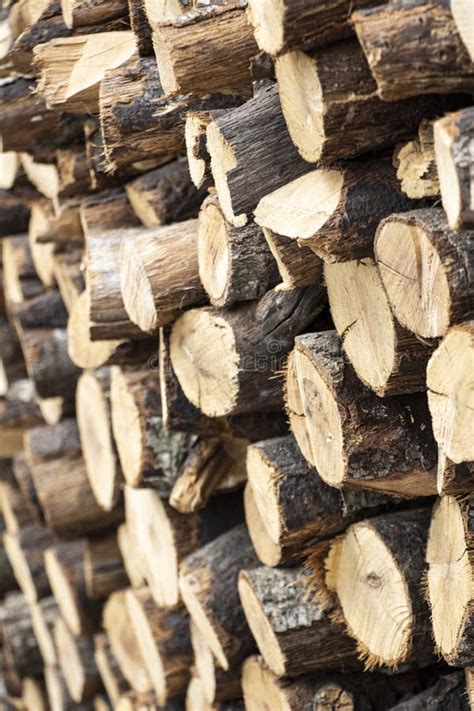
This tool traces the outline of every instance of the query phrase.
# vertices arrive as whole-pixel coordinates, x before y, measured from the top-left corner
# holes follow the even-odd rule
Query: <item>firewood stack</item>
[[[474,105],[474,26],[469,0],[143,0],[3,0],[0,18],[0,533],[0,709],[7,711],[276,711],[474,709]]]

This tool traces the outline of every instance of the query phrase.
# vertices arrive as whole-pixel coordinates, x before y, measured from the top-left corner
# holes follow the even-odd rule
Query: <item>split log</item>
[[[436,161],[439,177],[442,201],[451,228],[455,230],[464,229],[472,229],[474,225],[473,191],[470,168],[470,153],[474,132],[474,111],[468,108],[438,120],[434,126],[434,137]]]
[[[352,525],[337,548],[337,553],[325,561],[331,585],[338,595],[349,634],[357,641],[358,651],[369,669],[383,664],[389,667],[396,667],[407,661],[425,662],[433,660],[433,648],[428,606],[423,591],[424,558],[431,510],[419,509],[406,512],[391,513]]]
[[[68,349],[71,359],[78,367],[86,369],[97,368],[104,366],[116,364],[123,364],[144,363],[156,350],[156,344],[148,339],[130,340],[91,340],[90,333],[90,299],[88,294],[85,290],[78,298],[71,311],[68,323]]]
[[[126,0],[108,0],[105,2],[96,2],[93,0],[61,0],[61,9],[63,18],[65,23],[68,28],[75,28],[92,26],[102,24],[110,20],[118,18],[123,18],[127,12],[127,4]]]
[[[42,422],[41,414],[37,405],[34,400],[33,383],[27,379],[14,382],[5,395],[0,398],[0,431],[1,435],[0,446],[0,458],[11,458],[21,451],[23,436],[26,429]]]
[[[377,157],[348,162],[312,171],[263,198],[255,210],[255,219],[258,224],[286,237],[298,240],[301,245],[308,246],[326,262],[347,261],[372,256],[375,232],[381,219],[395,212],[403,212],[416,206],[400,189],[390,156]]]
[[[42,669],[42,660],[33,631],[27,601],[21,593],[11,593],[6,599],[2,609],[1,629],[3,644],[3,649],[8,666],[12,668],[19,677],[29,676],[40,676]]]
[[[121,244],[119,259],[122,295],[125,308],[132,322],[136,324],[145,332],[154,332],[160,327],[173,322],[181,310],[204,303],[207,299],[199,278],[197,238],[197,219],[162,227],[151,228],[138,234],[127,236]],[[176,259],[176,253],[186,255],[186,259]]]
[[[420,125],[417,137],[404,144],[395,148],[393,162],[397,170],[397,177],[400,181],[402,191],[409,197],[416,199],[429,197],[430,198],[438,197],[440,193],[440,183],[436,165],[433,129],[433,121],[423,120]]]
[[[377,231],[374,249],[378,268],[393,312],[400,324],[422,338],[437,338],[445,335],[451,325],[461,323],[474,315],[473,301],[474,297],[474,230],[457,234],[451,231],[442,209],[433,208],[424,210],[415,210],[399,215],[392,215],[383,220]]]
[[[322,262],[316,255],[313,250],[285,236],[278,234],[263,226],[262,231],[276,262],[284,288],[290,289],[307,286],[321,282],[322,274]]]
[[[49,110],[57,106],[70,112],[89,113],[97,113],[99,104],[99,86],[107,71],[116,68],[133,57],[136,51],[136,40],[133,32],[126,31],[120,32],[111,31],[94,34],[55,39],[35,47],[33,67],[39,75],[38,90],[43,97]]]
[[[35,160],[34,156],[26,152],[21,154],[21,164],[28,180],[36,189],[39,193],[49,200],[57,201],[59,188],[59,184],[58,171],[53,156],[47,158],[42,160]]]
[[[392,102],[383,102],[377,94],[377,88],[359,42],[355,39],[306,54],[298,50],[289,52],[276,59],[275,68],[283,114],[291,137],[303,158],[312,163],[320,161],[330,163],[343,158],[352,158],[375,149],[389,146],[411,136],[423,118],[438,116],[445,106],[449,107],[452,103],[451,97],[419,96]],[[335,85],[334,76],[339,79]]]
[[[317,47],[322,47],[351,36],[353,32],[350,21],[351,13],[356,10],[378,4],[373,0],[357,0],[353,2],[346,0],[337,3],[319,2],[315,5],[307,0],[290,0],[261,2],[257,0],[249,0],[247,16],[254,29],[255,38],[261,50],[272,55],[279,55],[294,49],[308,50]]]
[[[426,386],[426,366],[434,347],[432,342],[422,341],[399,324],[392,313],[379,271],[373,259],[365,259],[324,265],[324,273],[331,313],[336,330],[342,340],[344,348],[360,380],[380,396],[423,391]]]
[[[448,458],[456,464],[474,461],[474,446],[470,435],[473,426],[471,385],[474,353],[474,322],[467,323],[452,327],[428,363],[427,375],[428,401],[432,418],[434,434],[440,450],[441,459]]]
[[[197,217],[201,203],[205,196],[204,190],[197,190],[191,181],[187,161],[179,159],[140,176],[126,185],[126,192],[131,205],[137,216],[146,228],[184,220]]]
[[[157,700],[159,705],[165,705],[170,699],[182,696],[188,684],[190,667],[192,663],[192,652],[189,628],[189,618],[183,606],[173,610],[166,610],[157,606],[149,589],[143,588],[139,590],[127,590],[126,595],[128,613],[135,632],[144,663],[148,671]]]
[[[145,584],[144,571],[144,564],[142,559],[142,555],[138,539],[135,531],[124,522],[117,528],[117,540],[124,566],[131,584],[135,588],[141,587]]]
[[[227,221],[216,198],[210,197],[202,206],[199,216],[199,228],[197,249],[200,280],[212,304],[217,307],[230,306],[241,301],[253,300],[261,297],[279,282],[279,270],[261,230],[254,222],[238,228]]]
[[[346,634],[342,624],[330,619],[334,608],[332,603],[323,604],[305,594],[305,572],[301,567],[281,569],[259,567],[252,570],[244,569],[240,572],[238,586],[240,597],[246,618],[261,654],[269,667],[277,676],[290,676],[323,669],[357,667],[356,645]]]
[[[160,606],[167,607],[177,606],[179,600],[178,581],[178,569],[184,559],[202,546],[215,539],[231,527],[242,521],[243,515],[240,493],[224,495],[212,499],[205,509],[189,514],[181,514],[174,509],[155,492],[150,489],[135,489],[127,486],[125,490],[126,518],[132,534],[135,537],[141,553],[141,569],[156,603]]]
[[[112,652],[119,666],[122,673],[132,688],[139,693],[144,694],[152,690],[152,683],[142,656],[137,635],[127,605],[125,591],[116,591],[108,599],[104,608],[103,625],[109,641]]]
[[[56,666],[58,662],[53,636],[53,632],[56,619],[59,615],[59,608],[53,596],[49,596],[41,599],[37,602],[30,605],[30,611],[33,629],[45,667]]]
[[[110,511],[118,502],[122,477],[112,430],[111,399],[111,376],[109,368],[102,368],[95,371],[84,371],[79,379],[76,391],[76,403],[77,421],[83,454],[90,486],[97,502],[105,511]],[[94,413],[93,419],[90,413]]]
[[[254,643],[239,601],[237,589],[237,579],[240,569],[250,569],[257,566],[258,562],[245,526],[241,525],[231,529],[186,558],[181,565],[179,584],[182,598],[194,623],[214,655],[219,665],[226,670],[239,664],[253,651]]]
[[[94,657],[94,648],[92,638],[87,636],[74,636],[62,618],[58,617],[55,624],[54,633],[55,646],[57,650],[59,663],[62,672],[70,695],[76,703],[89,699],[100,689],[100,680]]]
[[[87,596],[85,583],[84,564],[84,557],[86,549],[86,542],[83,538],[74,541],[59,543],[47,550],[44,556],[45,567],[55,599],[58,605],[62,617],[74,635],[89,635],[96,630],[100,618],[101,606],[98,601],[90,600]]]
[[[41,201],[37,200],[34,204],[34,211],[41,214],[42,221],[38,220],[39,226],[34,235],[36,244],[41,244],[49,242],[53,242],[58,245],[82,246],[84,239],[83,231],[80,221],[80,215],[79,211],[81,202],[77,197],[64,200],[58,205],[52,205],[51,202],[44,200]],[[57,253],[53,252],[53,260]]]
[[[3,539],[5,550],[8,556],[18,584],[28,603],[33,603],[44,597],[50,595],[50,588],[49,581],[44,569],[43,553],[55,542],[51,531],[38,524],[33,523],[25,527],[16,535],[9,533],[4,534]]]
[[[471,589],[472,571],[474,565],[472,520],[474,499],[471,494],[461,501],[452,496],[443,496],[434,507],[429,531],[426,558],[428,565],[428,598],[430,603],[434,636],[437,648],[449,664],[455,666],[469,666],[473,664],[472,631],[474,624],[474,606]]]
[[[280,104],[278,88],[272,83],[266,83],[254,97],[241,106],[230,111],[210,123],[207,129],[207,148],[211,156],[211,170],[222,210],[228,221],[237,226],[243,226],[262,197],[309,171],[311,166],[300,157],[288,133]]]
[[[44,288],[37,276],[34,266],[27,235],[18,235],[10,238],[2,243],[2,253],[3,271],[2,278],[6,304],[10,309],[12,305],[20,304],[44,292]]]
[[[188,112],[186,117],[185,132],[186,150],[190,177],[195,186],[202,189],[208,189],[212,184],[211,158],[207,148],[206,130],[211,121],[225,113],[226,109],[203,112]],[[234,102],[234,107],[243,102]]]
[[[450,7],[441,1],[412,0],[406,1],[397,0],[383,6],[357,11],[351,15],[352,22],[378,88],[378,94],[383,100],[391,102],[408,97],[425,94],[464,92],[469,93],[474,89],[474,65],[457,30]]]
[[[390,398],[382,401],[360,383],[342,352],[341,342],[333,331],[298,337],[288,368],[286,389],[287,409],[293,433],[303,455],[317,470],[325,483],[340,488],[345,484],[408,497],[433,495],[436,491],[436,449],[432,434],[430,419],[425,399],[422,395],[401,399]]]
[[[81,270],[83,257],[82,250],[78,249],[74,249],[70,251],[58,252],[53,253],[53,273],[56,284],[67,311],[71,312],[77,299],[78,299],[85,287],[83,274]]]
[[[248,479],[252,492],[253,506],[246,495],[246,521],[254,547],[262,563],[271,566],[280,565],[301,559],[315,542],[332,537],[355,520],[374,513],[389,502],[388,498],[375,494],[347,489],[340,492],[324,483],[315,469],[306,462],[292,436],[264,440],[248,446],[247,453],[247,465]],[[266,529],[266,535],[262,536],[261,525]]]
[[[202,704],[196,708],[206,708],[220,702],[236,699],[241,696],[241,667],[240,663],[228,670],[223,669],[217,666],[211,650],[195,624],[191,621],[191,640],[194,658],[196,677],[199,681],[199,691],[193,693],[188,690],[187,699],[195,700],[198,695]]]
[[[210,308],[190,310],[178,319],[172,329],[170,344],[171,363],[187,398],[205,414],[213,417],[233,414],[257,412],[280,409],[282,401],[282,382],[275,376],[282,368],[295,336],[309,326],[323,307],[325,295],[321,285],[288,291],[272,290],[256,302],[231,310],[214,310]],[[213,343],[213,356],[210,361],[208,349],[209,343]]]
[[[168,496],[179,474],[182,465],[195,439],[193,435],[180,432],[170,432],[164,429],[161,414],[160,388],[157,376],[153,371],[140,369],[129,370],[113,367],[110,389],[112,426],[124,477],[128,484],[135,487],[141,485],[152,488],[164,497]]]
[[[53,206],[53,201],[44,199],[34,201],[31,206],[31,214],[28,229],[28,235],[31,253],[35,270],[38,277],[46,289],[54,288],[53,258],[54,245],[50,243],[46,243],[42,241],[44,236],[49,231],[49,224],[54,212]],[[53,200],[57,202],[57,195]]]
[[[113,592],[124,587],[128,584],[128,577],[125,571],[117,540],[117,534],[115,530],[99,538],[91,538],[87,540],[84,561],[84,573],[86,593],[90,599],[105,599]]]
[[[112,704],[116,704],[122,694],[126,693],[129,689],[128,683],[123,675],[117,662],[112,652],[108,638],[104,632],[100,632],[94,636],[95,656],[95,662],[105,689]]]
[[[153,43],[161,81],[165,94],[200,94],[229,89],[251,82],[250,59],[259,52],[252,30],[247,21],[244,7],[229,6],[204,8],[159,24],[153,30]],[[207,48],[204,57],[202,51],[203,42]]]

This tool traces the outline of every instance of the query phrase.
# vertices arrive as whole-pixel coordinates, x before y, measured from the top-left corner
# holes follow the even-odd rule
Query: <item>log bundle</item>
[[[474,35],[471,3],[459,0],[5,0],[0,11],[0,708],[11,711],[405,711],[474,709]]]

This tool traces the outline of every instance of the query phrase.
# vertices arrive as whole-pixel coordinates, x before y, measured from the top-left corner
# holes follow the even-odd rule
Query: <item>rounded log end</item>
[[[458,229],[463,207],[461,188],[458,172],[452,156],[451,148],[453,140],[450,129],[452,120],[450,115],[440,119],[434,123],[434,142],[437,170],[439,180],[442,204],[446,214],[449,225],[453,229]]]
[[[189,172],[193,183],[198,189],[203,186],[206,176],[206,161],[199,156],[199,148],[202,135],[207,123],[202,120],[199,113],[188,112],[185,124],[185,141]]]
[[[207,140],[207,148],[211,157],[211,168],[217,193],[219,198],[219,204],[225,216],[230,223],[237,227],[241,227],[245,225],[248,219],[245,213],[237,215],[234,212],[231,193],[227,180],[227,174],[237,166],[236,158],[232,148],[227,142],[221,132],[216,122],[212,121],[209,125],[206,132]]]
[[[59,662],[66,684],[67,688],[72,699],[77,703],[82,702],[86,681],[84,672],[84,668],[79,655],[75,639],[63,619],[59,616],[55,622],[54,631],[54,639],[56,648],[58,652]]]
[[[139,486],[141,479],[142,435],[139,413],[133,396],[129,389],[127,380],[119,367],[112,367],[111,372],[111,387],[110,391],[112,424],[115,442],[117,447],[123,474],[127,483],[133,486]]]
[[[449,327],[450,315],[450,291],[446,274],[438,254],[429,237],[429,227],[420,220],[401,215],[388,218],[382,222],[378,229],[375,241],[375,254],[381,278],[395,315],[400,324],[423,338],[435,338],[443,336]],[[429,279],[425,272],[425,268],[429,273]]]
[[[231,255],[226,221],[216,202],[208,202],[203,205],[199,217],[198,248],[199,275],[203,286],[207,293],[212,304],[217,307],[225,304],[228,293],[231,268]]]
[[[116,351],[123,341],[92,341],[90,335],[90,302],[87,292],[83,292],[76,300],[70,313],[68,324],[68,354],[72,361],[80,368],[87,369],[91,369],[100,367],[107,363],[109,359]]]
[[[468,533],[464,521],[467,512],[462,510],[470,505],[457,500],[453,495],[440,498],[434,510],[429,531],[426,559],[428,564],[428,595],[431,607],[434,636],[437,647],[448,663],[458,665],[466,661],[457,657],[460,643],[465,632],[465,625],[469,617],[472,594],[472,579],[473,575],[470,546],[470,541],[467,540]]]
[[[27,711],[47,711],[49,705],[46,700],[44,692],[44,688],[40,681],[34,678],[27,677],[23,679],[22,688],[22,699],[24,707]]]
[[[450,4],[450,8],[456,27],[467,50],[473,62],[474,62],[474,41],[472,11],[472,5],[470,0],[451,0]]]
[[[278,84],[281,106],[288,130],[293,142],[304,160],[311,163],[317,162],[321,155],[325,134],[323,117],[322,94],[315,61],[308,55],[300,51],[291,51],[277,58],[275,65],[275,72]]]
[[[153,33],[152,41],[158,68],[159,79],[163,90],[163,95],[169,95],[174,94],[180,91],[180,85],[175,70],[172,54],[171,47],[167,44],[164,32],[159,27],[155,27]]]
[[[56,555],[54,548],[47,550],[44,555],[45,567],[49,582],[55,599],[58,604],[61,614],[73,634],[79,636],[83,631],[83,625],[81,615],[76,597],[75,581],[69,580]]]
[[[30,611],[33,630],[44,662],[46,666],[56,666],[58,662],[56,650],[51,630],[55,615],[60,613],[52,598],[46,598],[38,603],[30,604]],[[50,603],[54,612],[50,613],[44,609],[45,601]],[[51,613],[51,618],[48,617]]]
[[[61,11],[64,23],[68,29],[73,29],[73,13],[72,4],[71,0],[60,0]]]
[[[121,276],[121,291],[125,309],[131,321],[145,332],[155,332],[159,324],[152,290],[147,276],[140,252],[134,243],[134,239],[124,239],[121,244],[119,260],[119,265]]]
[[[250,483],[247,483],[244,493],[244,500],[245,516],[249,534],[252,544],[259,559],[264,564],[273,567],[283,564],[282,558],[283,554],[282,547],[272,539],[259,511],[256,501],[256,497]]]
[[[341,543],[337,555],[327,559],[328,577],[333,581],[349,632],[357,640],[359,649],[370,668],[379,665],[395,667],[406,660],[410,655],[412,644],[413,610],[405,579],[392,553],[368,521],[351,526]],[[333,564],[337,564],[337,570],[331,569]]]
[[[38,600],[38,595],[25,553],[22,549],[18,536],[7,532],[3,534],[3,545],[18,584],[28,603],[34,603]]]
[[[284,49],[284,24],[283,20],[285,9],[284,3],[280,0],[268,3],[260,0],[249,0],[247,12],[247,17],[253,28],[254,36],[260,50],[271,55],[276,55]]]
[[[173,369],[188,400],[206,415],[213,417],[223,416],[232,412],[238,396],[239,356],[237,352],[233,330],[224,318],[207,309],[195,309],[187,312],[177,320],[172,329],[170,340],[170,355]]]

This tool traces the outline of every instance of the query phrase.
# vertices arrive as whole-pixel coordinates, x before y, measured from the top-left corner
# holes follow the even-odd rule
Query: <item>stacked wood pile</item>
[[[469,0],[158,0],[3,0],[0,18],[0,241],[1,245],[0,373],[0,709],[28,711],[273,711],[474,709],[474,275],[474,28]]]

